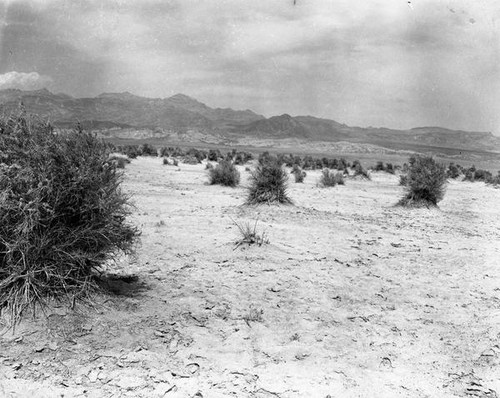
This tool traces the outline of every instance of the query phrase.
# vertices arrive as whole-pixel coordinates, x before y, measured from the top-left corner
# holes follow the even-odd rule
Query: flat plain
[[[77,305],[75,312],[62,305],[53,307],[47,317],[26,320],[0,337],[0,397],[257,397],[496,397],[500,392],[500,268],[500,190],[478,182],[450,181],[440,208],[408,209],[395,206],[403,191],[395,175],[371,172],[372,181],[347,179],[346,185],[323,189],[315,186],[321,171],[309,171],[304,184],[289,183],[293,206],[244,206],[248,173],[241,165],[242,183],[237,189],[209,185],[204,165],[163,166],[159,158],[140,157],[125,167],[124,190],[132,196],[135,207],[131,220],[143,231],[136,253],[106,266],[106,271],[115,275],[109,282],[115,294],[97,297],[93,307]],[[269,244],[235,246],[240,237],[236,223],[256,223],[258,231],[268,235]]]

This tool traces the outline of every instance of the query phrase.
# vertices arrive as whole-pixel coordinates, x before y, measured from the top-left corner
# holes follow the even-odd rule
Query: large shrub
[[[435,206],[444,196],[445,186],[447,179],[445,166],[437,162],[431,157],[415,157],[410,159],[410,164],[408,172],[406,176],[405,191],[405,196],[400,200],[400,204],[404,205],[421,206]]]
[[[288,174],[277,158],[268,155],[266,156],[261,156],[255,170],[252,171],[250,177],[250,184],[248,190],[247,204],[274,203],[291,204],[292,202],[288,195]]]
[[[234,187],[238,185],[240,181],[240,174],[235,165],[230,161],[226,160],[222,160],[217,166],[212,168],[208,169],[209,177],[209,184],[213,185],[216,184],[227,186]]]
[[[138,233],[137,229],[126,222],[126,217],[129,213],[128,197],[120,190],[122,175],[115,162],[109,160],[109,149],[92,134],[78,130],[68,133],[55,133],[49,124],[38,119],[23,115],[0,119],[0,311],[8,311],[15,321],[26,308],[42,303],[48,298],[83,298],[91,291],[99,287],[95,272],[100,270],[102,264],[118,251],[129,252]]]

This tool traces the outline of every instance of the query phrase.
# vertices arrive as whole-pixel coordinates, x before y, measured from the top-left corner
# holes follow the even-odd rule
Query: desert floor
[[[143,231],[136,255],[121,258],[107,270],[118,275],[111,283],[116,294],[97,298],[94,309],[79,305],[74,313],[64,305],[53,308],[47,318],[27,319],[0,337],[0,397],[291,397],[496,397],[500,392],[500,190],[478,183],[451,181],[439,209],[405,209],[393,206],[402,194],[397,176],[372,172],[372,181],[347,180],[345,186],[323,189],[315,186],[320,172],[309,172],[304,184],[289,183],[294,206],[244,206],[248,173],[241,166],[242,186],[234,189],[208,185],[204,165],[163,166],[158,158],[138,158],[126,167],[124,189],[132,195],[136,206],[132,219]],[[266,231],[270,244],[235,247],[240,234],[235,223],[256,222],[258,231]]]

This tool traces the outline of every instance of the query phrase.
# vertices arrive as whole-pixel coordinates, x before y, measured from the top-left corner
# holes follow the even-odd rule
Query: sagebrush
[[[248,204],[275,203],[288,204],[292,204],[292,201],[288,195],[288,175],[277,158],[270,156],[262,156],[257,165],[250,175],[250,184],[248,188],[248,196],[246,202]]]
[[[318,186],[323,187],[333,187],[338,184],[340,185],[344,185],[344,180],[343,173],[341,172],[335,172],[331,170],[327,169],[323,169],[322,173],[318,182]]]
[[[240,181],[240,174],[235,165],[231,161],[227,160],[221,160],[219,164],[216,166],[208,169],[209,177],[209,185],[219,184],[220,185],[234,187],[238,185]]]
[[[0,118],[0,310],[9,312],[13,320],[17,320],[28,307],[34,309],[37,303],[45,303],[48,298],[70,298],[74,304],[75,299],[85,297],[99,285],[95,274],[101,270],[101,265],[118,251],[130,252],[139,231],[125,220],[130,211],[129,198],[120,189],[122,174],[116,161],[109,157],[109,148],[94,135],[78,129],[68,133],[56,133],[48,123],[35,117],[22,113],[16,116]]]
[[[292,165],[292,169],[291,174],[293,174],[296,183],[303,183],[305,178],[307,175],[307,173],[300,168],[297,164]]]
[[[442,200],[444,196],[447,179],[446,170],[445,166],[437,162],[431,157],[421,157],[419,156],[410,158],[410,164],[408,172],[405,179],[405,196],[401,199],[399,203],[406,206],[436,206],[438,202]]]

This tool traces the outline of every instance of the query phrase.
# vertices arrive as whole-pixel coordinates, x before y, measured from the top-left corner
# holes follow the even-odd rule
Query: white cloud
[[[40,89],[49,85],[52,81],[51,77],[41,75],[36,72],[32,72],[28,73],[12,71],[4,74],[0,74],[0,89],[11,89],[13,88],[25,90],[33,90]]]

